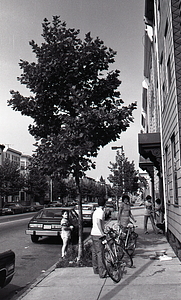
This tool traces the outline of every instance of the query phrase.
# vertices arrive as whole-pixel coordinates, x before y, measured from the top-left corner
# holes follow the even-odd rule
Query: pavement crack
[[[166,268],[163,268],[163,269],[155,271],[154,273],[150,274],[147,276],[145,277],[151,277],[157,274],[157,273],[161,273],[165,272]]]

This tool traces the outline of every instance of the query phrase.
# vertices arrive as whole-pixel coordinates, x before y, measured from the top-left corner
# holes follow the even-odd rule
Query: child
[[[70,226],[69,217],[68,211],[65,211],[63,214],[61,222],[61,226],[62,228],[61,233],[61,237],[63,241],[62,252],[62,258],[65,258],[65,256],[67,253],[68,243],[71,237],[71,231],[73,228],[73,226]]]
[[[155,224],[153,214],[153,208],[152,204],[151,197],[150,195],[147,195],[144,203],[145,207],[144,220],[144,230],[145,234],[149,234],[148,233],[147,229],[148,219],[150,219],[152,226],[153,230],[157,235],[158,231]]]
[[[125,231],[130,221],[130,217],[135,223],[137,221],[134,218],[134,217],[131,212],[130,199],[131,198],[127,195],[125,193],[122,197],[122,202],[119,208],[118,215],[118,224],[122,226],[123,227],[123,231]]]

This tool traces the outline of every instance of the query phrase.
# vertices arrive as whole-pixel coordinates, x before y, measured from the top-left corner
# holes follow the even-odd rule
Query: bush
[[[78,246],[76,245],[69,245],[69,246],[66,257],[58,262],[56,267],[58,268],[75,267],[92,267],[92,252],[91,248],[92,246],[90,242],[85,245],[84,246],[84,253],[83,257],[81,261],[77,262],[78,250]]]

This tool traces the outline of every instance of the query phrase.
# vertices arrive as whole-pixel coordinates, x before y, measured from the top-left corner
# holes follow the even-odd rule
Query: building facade
[[[141,156],[145,159],[150,161],[150,167],[152,164],[152,169],[147,166],[153,179],[154,184],[156,169],[159,180],[159,195],[162,200],[165,211],[166,230],[168,239],[180,259],[181,257],[181,152],[180,148],[181,136],[181,0],[145,0],[145,41],[144,45],[145,49],[144,60],[144,82],[142,104],[143,108],[142,119],[142,131],[139,135],[139,151]],[[153,183],[153,190],[155,194],[155,186]],[[140,164],[141,168],[145,166]]]

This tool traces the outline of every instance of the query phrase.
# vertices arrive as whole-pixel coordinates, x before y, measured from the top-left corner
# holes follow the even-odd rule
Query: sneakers
[[[143,233],[148,234],[148,231],[146,231]]]
[[[159,259],[161,261],[166,261],[173,260],[171,259],[173,258],[166,255],[162,255],[164,256],[160,256]]]

